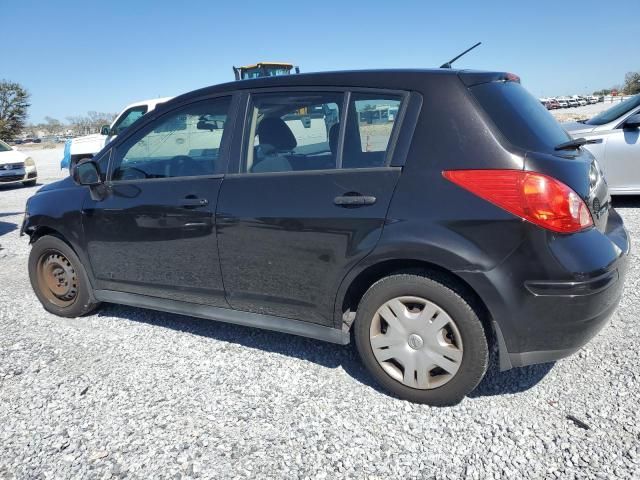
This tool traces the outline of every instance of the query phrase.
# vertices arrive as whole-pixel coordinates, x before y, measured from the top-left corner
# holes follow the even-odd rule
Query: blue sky
[[[436,2],[299,0],[295,1],[266,0],[253,2],[112,0],[106,1],[66,1],[0,0],[2,47],[0,77],[21,83],[33,94],[29,121],[38,122],[48,115],[60,119],[92,110],[114,112],[134,101],[161,96],[172,96],[203,86],[232,80],[232,66],[263,60],[294,61],[304,72],[346,69],[402,67],[436,67],[475,42],[482,41],[483,45],[455,64],[460,68],[507,70],[519,74],[524,85],[537,96],[584,93],[622,83],[626,71],[640,70],[638,47],[638,18],[631,1],[625,14],[625,3],[612,7],[603,2],[578,1]]]

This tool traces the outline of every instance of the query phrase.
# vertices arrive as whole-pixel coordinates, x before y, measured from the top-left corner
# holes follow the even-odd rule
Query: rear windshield
[[[570,140],[569,136],[542,104],[518,83],[514,82],[492,82],[474,86],[470,90],[507,140],[513,145],[527,150],[542,151],[553,151],[556,145]]]

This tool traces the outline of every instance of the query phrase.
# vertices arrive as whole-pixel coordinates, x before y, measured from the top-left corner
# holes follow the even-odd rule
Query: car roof
[[[248,89],[282,87],[345,87],[376,88],[404,90],[420,90],[426,80],[445,79],[461,79],[469,86],[477,84],[506,78],[506,72],[498,72],[446,69],[379,69],[371,70],[332,71],[328,72],[294,74],[234,81],[203,88],[175,97],[171,103],[184,101],[193,98],[221,93]]]
[[[168,101],[174,98],[175,97],[161,97],[159,98],[150,99],[146,100],[142,100],[128,105],[123,109],[121,110],[123,111],[127,110],[133,107],[145,105],[149,106],[153,105],[154,107],[159,103],[163,103]]]

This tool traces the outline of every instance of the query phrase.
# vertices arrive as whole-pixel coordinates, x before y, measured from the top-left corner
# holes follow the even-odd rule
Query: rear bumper
[[[548,296],[549,307],[553,303],[557,310],[551,311],[545,324],[549,325],[549,329],[542,329],[536,343],[550,345],[551,349],[535,350],[523,352],[507,352],[508,358],[502,359],[501,364],[501,369],[551,362],[570,356],[591,340],[608,322],[619,303],[622,292],[623,282],[617,269],[610,278],[616,279],[604,289],[590,294],[581,293],[593,285],[579,285],[580,291],[576,296]],[[553,339],[546,338],[547,335],[553,335]],[[536,338],[536,334],[532,333],[532,337]]]
[[[551,362],[570,355],[580,349],[605,326],[619,303],[623,290],[628,265],[629,239],[619,216],[612,210],[608,231],[604,233],[594,230],[569,236],[559,236],[533,229],[518,250],[492,271],[484,272],[460,272],[485,302],[492,316],[500,352],[500,366],[502,370],[539,363]]]

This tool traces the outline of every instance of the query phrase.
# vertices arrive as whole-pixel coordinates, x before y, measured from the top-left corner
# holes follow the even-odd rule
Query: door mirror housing
[[[635,129],[640,128],[640,113],[636,113],[628,118],[627,119],[624,124],[624,128],[627,129]]]
[[[86,160],[74,166],[73,169],[72,176],[75,182],[79,185],[94,186],[102,184],[99,168],[96,162],[92,160]]]
[[[111,132],[110,126],[108,125],[102,125],[100,131],[101,134],[107,136],[109,136]]]

